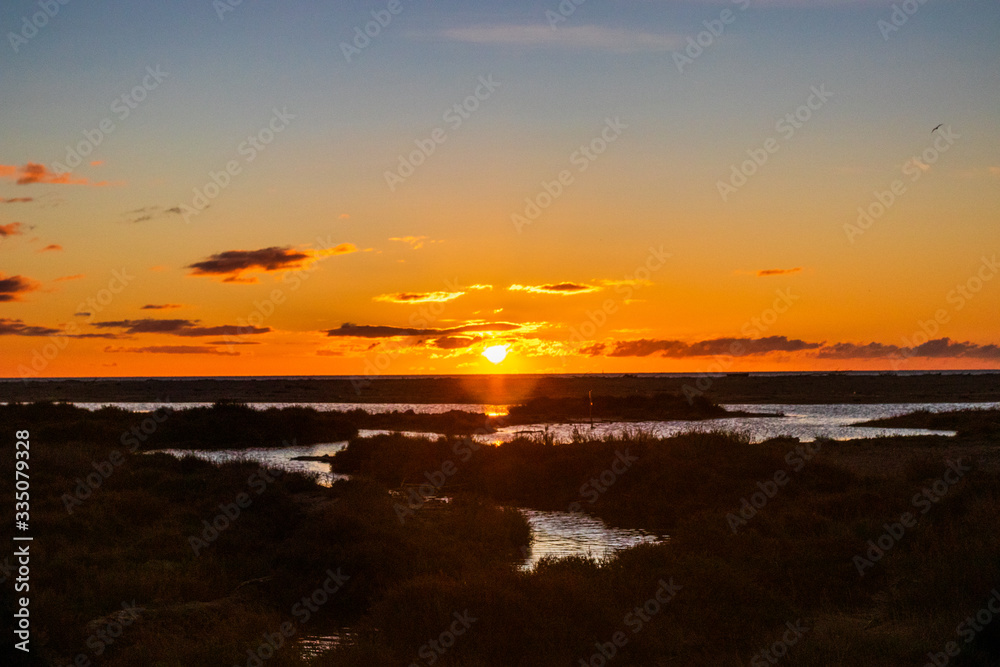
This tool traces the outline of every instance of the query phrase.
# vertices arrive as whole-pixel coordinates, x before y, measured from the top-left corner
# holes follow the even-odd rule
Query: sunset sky
[[[993,0],[653,0],[504,2],[182,0],[161,3],[12,0],[0,7],[0,377],[595,372],[1000,368],[1000,4]],[[493,346],[509,351],[498,365],[481,354]]]

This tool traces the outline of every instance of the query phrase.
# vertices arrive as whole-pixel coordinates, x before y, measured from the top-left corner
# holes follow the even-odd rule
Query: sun
[[[505,359],[508,353],[508,345],[493,345],[483,350],[482,355],[494,364],[499,364]]]

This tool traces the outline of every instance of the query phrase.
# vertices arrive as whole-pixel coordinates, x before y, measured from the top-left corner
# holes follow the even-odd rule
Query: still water
[[[928,434],[954,435],[952,432],[915,429],[891,429],[850,426],[857,422],[899,415],[922,409],[934,412],[975,408],[1000,407],[1000,403],[910,403],[895,404],[764,405],[760,404],[726,405],[726,409],[766,414],[770,416],[748,418],[741,417],[695,421],[597,422],[591,430],[590,424],[537,424],[501,428],[498,433],[481,437],[485,442],[498,443],[512,439],[519,433],[541,434],[547,427],[557,443],[572,441],[575,432],[598,437],[638,428],[657,436],[669,436],[688,431],[744,431],[754,443],[785,434],[807,442],[819,437],[841,440],[884,436]],[[566,557],[574,555],[602,557],[641,542],[652,541],[660,538],[640,531],[610,528],[599,519],[581,513],[545,512],[522,509],[532,527],[535,542],[522,567],[531,568],[544,556]],[[343,476],[331,472],[327,464],[311,461],[292,461],[294,457],[333,454],[345,447],[345,441],[273,449],[253,448],[208,451],[162,450],[177,456],[194,456],[215,462],[244,458],[272,467],[310,474],[327,487]],[[255,408],[306,406],[325,411],[361,408],[374,412],[413,410],[417,412],[444,412],[454,409],[502,414],[504,407],[469,404],[313,404],[253,403]],[[152,411],[163,403],[77,403],[81,408],[94,409],[109,405],[137,411]],[[172,404],[175,409],[211,405],[206,403]],[[372,435],[382,431],[360,431],[361,436]]]

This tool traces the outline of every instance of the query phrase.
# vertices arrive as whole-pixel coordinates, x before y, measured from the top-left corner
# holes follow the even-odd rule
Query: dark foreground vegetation
[[[1000,665],[1000,620],[975,621],[1000,585],[1000,444],[990,435],[899,438],[805,445],[783,438],[754,446],[730,434],[695,434],[660,440],[635,433],[600,441],[554,446],[523,440],[493,448],[455,437],[430,441],[391,436],[353,440],[332,464],[355,477],[323,490],[301,475],[268,473],[247,462],[220,466],[162,455],[128,455],[79,506],[63,499],[121,444],[82,430],[75,434],[32,436],[32,623],[40,664],[67,666],[82,652],[95,665],[255,665],[263,644],[287,622],[294,633],[261,665],[306,665],[293,643],[298,636],[349,626],[343,645],[313,660],[314,665],[711,665],[922,665],[945,656],[948,665]],[[594,513],[615,524],[669,531],[669,542],[633,548],[604,563],[578,559],[542,563],[533,573],[517,569],[528,532],[519,513],[501,508],[511,504]],[[252,500],[219,536],[194,549],[190,540],[243,492]],[[126,601],[141,610],[116,640],[96,656],[97,636]],[[331,576],[347,576],[304,623],[301,603]],[[3,634],[9,638],[13,596],[9,579],[3,588]],[[7,430],[35,426],[0,411]],[[0,494],[12,497],[12,475],[0,476]],[[421,486],[453,501],[425,500]],[[4,470],[13,470],[13,450],[4,448]],[[9,525],[0,534],[10,544]]]
[[[934,413],[926,410],[922,410],[903,415],[860,423],[856,426],[867,426],[893,428],[915,428],[931,430],[952,430],[962,437],[989,436],[1000,436],[1000,409],[979,409],[977,410],[960,410]]]

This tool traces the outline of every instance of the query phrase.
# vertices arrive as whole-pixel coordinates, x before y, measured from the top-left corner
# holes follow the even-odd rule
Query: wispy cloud
[[[122,215],[126,221],[130,223],[137,223],[174,215],[181,215],[183,212],[179,206],[165,208],[161,206],[149,206],[129,211]]]
[[[186,337],[191,337],[264,334],[272,330],[268,327],[242,326],[231,325],[211,326],[199,326],[198,320],[180,319],[165,319],[143,318],[145,319],[94,322],[93,326],[100,328],[113,328],[122,329],[125,334],[165,334]]]
[[[239,356],[239,352],[225,350],[209,346],[177,345],[163,345],[159,346],[131,347],[116,347],[110,346],[103,348],[106,353],[141,353],[164,354],[205,354],[229,356]]]
[[[168,303],[166,304],[146,304],[141,307],[142,310],[155,310],[174,309],[181,308],[183,304],[176,304]]]
[[[73,178],[70,172],[59,174],[52,172],[43,164],[28,162],[25,166],[19,167],[12,165],[0,165],[0,178],[9,178],[14,180],[16,185],[49,184],[84,185],[96,187],[101,187],[121,184],[107,181],[93,182],[86,178],[82,177]]]
[[[410,245],[413,250],[421,249],[426,243],[439,243],[441,241],[431,240],[426,236],[404,236],[402,237],[391,237],[387,240],[394,242],[398,242]]]
[[[7,276],[0,274],[0,302],[5,302],[20,301],[21,295],[39,289],[40,283],[24,276],[19,275]]]
[[[25,226],[19,222],[14,222],[4,225],[0,225],[0,238],[4,238],[17,235],[23,235],[25,232]]]
[[[8,335],[27,336],[47,336],[59,333],[58,329],[36,326],[25,325],[23,321],[19,319],[0,318],[0,336]]]
[[[34,201],[34,198],[30,197],[16,197],[14,198],[0,198],[0,204],[28,203]]]
[[[63,247],[58,244],[49,244],[37,251],[40,253],[50,251],[62,251]]]
[[[601,289],[600,287],[581,283],[567,282],[538,285],[533,286],[516,284],[510,285],[507,289],[511,291],[525,292],[535,294],[545,294],[566,295],[583,294],[597,291]]]
[[[453,292],[438,291],[434,292],[403,292],[391,294],[385,294],[374,297],[375,301],[403,304],[407,304],[433,302],[449,302],[462,296],[466,293],[461,291]]]
[[[502,323],[473,323],[451,328],[414,328],[373,325],[359,325],[351,323],[343,323],[340,328],[328,330],[326,334],[331,337],[386,338],[413,336],[446,336],[452,334],[498,332],[511,331],[521,329],[522,325],[500,322]]]
[[[798,273],[802,271],[802,266],[789,269],[766,269],[756,271],[756,277],[766,277],[780,275],[785,275]]]
[[[257,250],[232,250],[214,254],[204,260],[190,264],[186,268],[193,269],[190,275],[222,277],[224,282],[257,283],[256,276],[244,277],[244,272],[281,272],[300,269],[323,257],[352,253],[358,250],[353,244],[344,243],[335,247],[318,250],[296,250],[290,247],[270,247]]]
[[[673,51],[684,46],[685,42],[683,36],[592,25],[572,26],[561,26],[555,29],[543,24],[499,25],[452,28],[437,33],[438,37],[447,40],[482,45],[495,45],[517,47],[557,48],[581,50],[595,50],[622,53]]]

